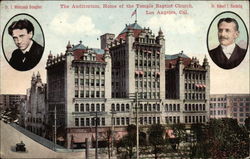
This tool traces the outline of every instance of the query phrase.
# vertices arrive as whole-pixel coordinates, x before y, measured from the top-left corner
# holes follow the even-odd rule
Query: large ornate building
[[[39,72],[38,72],[36,76],[34,73],[31,79],[31,86],[27,91],[27,100],[23,101],[20,105],[20,125],[24,127],[32,132],[37,134],[41,136],[45,136],[46,130],[45,124],[46,122],[47,116],[46,97],[46,90],[47,88],[45,83],[43,83]]]
[[[65,128],[65,134],[61,136],[66,142],[67,147],[73,146],[80,147],[84,143],[85,137],[95,141],[95,119],[92,113],[98,111],[98,138],[100,139],[105,136],[107,130],[114,126],[115,137],[118,138],[125,134],[125,126],[131,124],[135,124],[135,111],[136,103],[139,103],[139,121],[141,128],[151,124],[156,123],[166,124],[181,123],[190,124],[200,122],[205,123],[208,119],[208,104],[210,84],[210,70],[206,57],[201,65],[196,58],[190,58],[182,52],[174,55],[165,55],[165,41],[163,32],[160,29],[156,37],[149,28],[143,28],[135,22],[126,26],[124,30],[117,36],[110,33],[105,34],[101,36],[101,50],[91,49],[83,45],[81,41],[76,45],[72,45],[68,43],[65,54],[54,56],[50,52],[47,62],[47,90],[49,117],[50,125],[53,125],[54,117],[56,113],[57,125]]]

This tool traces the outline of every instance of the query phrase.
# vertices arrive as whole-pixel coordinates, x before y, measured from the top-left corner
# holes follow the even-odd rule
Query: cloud
[[[150,25],[150,28],[158,30],[160,26],[163,30],[163,31],[180,34],[194,34],[198,32],[200,30],[199,25],[196,25],[193,18],[189,17],[183,17],[171,15],[170,16],[164,15],[160,16],[155,16],[150,19],[146,22],[149,27]]]
[[[95,25],[90,17],[83,15],[76,19],[75,19],[67,13],[61,13],[57,15],[56,15],[52,21],[51,22],[49,28],[54,32],[61,35],[74,34],[93,35],[97,35],[101,33],[101,31],[95,28]]]

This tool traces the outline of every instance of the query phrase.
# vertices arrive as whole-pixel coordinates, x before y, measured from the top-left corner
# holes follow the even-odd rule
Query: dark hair
[[[224,22],[231,23],[231,22],[235,23],[237,32],[239,28],[237,21],[235,19],[231,18],[227,17],[229,18],[223,18],[219,20],[217,27],[219,28],[220,23]]]
[[[22,19],[24,20],[20,20],[12,22],[12,24],[8,27],[8,31],[9,35],[11,35],[12,37],[13,30],[18,29],[26,29],[29,34],[32,30],[33,34],[34,34],[34,27],[32,23],[28,20],[26,19]]]

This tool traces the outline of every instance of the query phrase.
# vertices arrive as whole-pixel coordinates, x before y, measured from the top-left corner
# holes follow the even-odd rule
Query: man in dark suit
[[[235,40],[238,38],[239,34],[238,28],[239,28],[238,24],[236,20],[232,18],[224,18],[220,19],[217,26],[218,28],[218,37],[220,44],[218,47],[209,51],[210,56],[215,64],[224,69],[231,69],[237,66],[241,63],[245,56],[246,52],[246,50],[241,48],[236,44],[235,45]]]
[[[18,49],[14,50],[10,59],[9,64],[15,69],[21,71],[26,71],[31,69],[35,67],[39,62],[42,56],[44,48],[35,41],[32,39],[34,34],[34,26],[29,20],[25,19],[23,20],[15,21],[9,26],[8,31],[9,35],[11,35]]]

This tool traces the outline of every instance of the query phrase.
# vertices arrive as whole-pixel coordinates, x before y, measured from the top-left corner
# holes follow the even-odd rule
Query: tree
[[[206,138],[209,143],[209,145],[207,148],[208,152],[212,158],[243,158],[247,156],[248,154],[248,142],[249,142],[247,130],[242,127],[239,126],[236,119],[226,118],[222,118],[224,119],[211,119],[208,125],[207,130]]]
[[[111,155],[111,151],[112,137],[112,130],[109,128],[106,132],[104,136],[102,136],[102,137],[105,142],[105,146],[109,147],[108,148],[108,158],[110,159]]]
[[[205,125],[201,123],[195,123],[191,125],[191,134],[193,138],[191,138],[191,141],[192,143],[190,147],[191,152],[190,157],[207,158],[209,155],[207,151],[207,146],[208,144],[206,140],[205,129]]]
[[[128,155],[130,159],[132,158],[133,154],[133,148],[136,144],[136,126],[134,125],[128,125],[127,128],[127,132],[128,134],[124,136],[123,137],[123,138],[118,141],[117,146],[118,147],[124,147],[126,152]]]
[[[163,136],[165,132],[165,128],[160,124],[154,124],[150,126],[148,130],[149,140],[149,144],[151,145],[152,149],[151,154],[152,152],[155,156],[155,159],[157,159],[159,154],[163,152],[164,152],[164,147],[166,142],[165,141],[163,137]]]
[[[175,137],[177,142],[176,141],[177,146],[176,149],[179,149],[179,146],[180,142],[185,141],[186,135],[185,125],[180,123],[176,124],[173,124],[172,127]]]
[[[188,146],[185,145],[187,144],[183,144],[181,147],[180,144],[181,142],[185,142],[187,138],[186,127],[185,129],[185,124],[177,123],[179,124],[174,124],[171,126],[173,130],[175,138],[170,138],[169,140],[173,149],[182,157],[186,157],[188,152]]]

